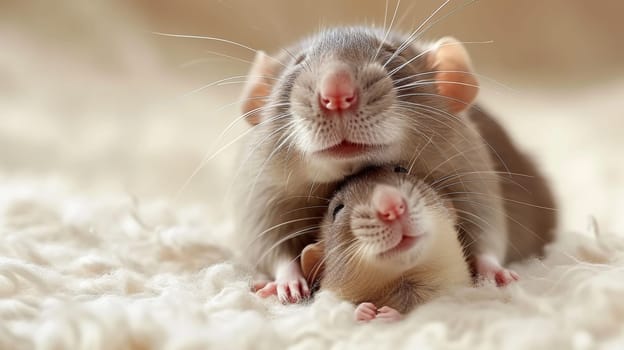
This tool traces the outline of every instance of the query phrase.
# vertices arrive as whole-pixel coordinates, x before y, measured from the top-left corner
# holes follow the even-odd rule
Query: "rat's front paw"
[[[494,279],[496,282],[498,287],[506,286],[507,285],[511,283],[519,280],[519,276],[515,271],[504,268],[500,269],[494,273]]]
[[[367,322],[372,320],[376,317],[377,313],[377,309],[375,305],[369,302],[365,302],[358,305],[355,310],[355,317],[356,321],[361,322]]]
[[[278,298],[283,304],[292,303],[296,303],[310,296],[310,290],[306,280],[303,276],[298,264],[290,261],[279,266],[276,273],[276,280],[268,283],[255,292],[262,297],[268,297],[276,294]]]
[[[310,296],[310,291],[306,281],[303,277],[297,280],[283,281],[274,281],[266,283],[259,289],[257,289],[256,294],[264,298],[276,295],[282,304],[292,303],[296,303]]]
[[[382,320],[386,322],[393,322],[401,320],[404,316],[398,311],[397,310],[387,306],[383,306],[377,310],[377,314],[376,318]]]
[[[299,277],[288,280],[276,281],[277,285],[277,294],[278,298],[283,304],[290,303],[296,303],[310,296],[310,291],[307,282],[304,277]]]
[[[356,308],[355,313],[355,317],[356,321],[364,323],[364,322],[368,322],[374,319],[378,319],[384,322],[393,322],[401,320],[403,317],[401,313],[394,309],[388,306],[384,306],[378,309],[376,307],[373,303],[367,302],[359,304]]]
[[[512,282],[519,280],[519,275],[515,272],[511,270],[505,268],[501,266],[497,259],[492,256],[484,254],[476,257],[475,262],[475,267],[477,274],[484,277],[495,281],[499,287],[505,286]]]

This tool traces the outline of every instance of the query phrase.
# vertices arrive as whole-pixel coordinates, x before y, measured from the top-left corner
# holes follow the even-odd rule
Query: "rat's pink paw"
[[[253,288],[257,295],[264,298],[274,295],[277,295],[277,284],[274,282],[269,282],[263,281],[265,282],[255,282],[253,286]]]
[[[358,305],[355,310],[355,317],[356,321],[361,322],[367,322],[372,320],[376,317],[377,313],[377,309],[375,305],[369,302],[365,302]]]
[[[496,272],[494,276],[494,280],[496,281],[498,287],[506,286],[507,285],[512,282],[519,280],[519,275],[515,272],[514,271],[502,268],[502,269]]]
[[[283,304],[292,303],[297,303],[303,299],[310,297],[310,291],[307,282],[304,277],[299,277],[288,280],[276,281],[277,287],[277,294],[278,298]]]
[[[394,309],[388,306],[384,306],[378,309],[376,307],[373,303],[367,302],[359,304],[356,308],[355,313],[355,317],[356,321],[363,323],[368,322],[374,319],[378,319],[384,322],[393,322],[401,320],[403,317],[401,313]]]
[[[256,294],[262,297],[268,297],[276,295],[282,304],[292,303],[296,303],[310,296],[310,290],[306,280],[302,275],[299,265],[293,262],[286,262],[279,266],[276,272],[276,280],[263,285],[263,282],[258,282],[253,285],[261,288],[257,289]]]
[[[256,291],[257,295],[264,298],[276,295],[280,301],[285,304],[290,303],[296,303],[310,296],[310,291],[305,279],[301,278],[300,280],[294,280],[282,282],[273,281],[264,284],[261,288]]]
[[[382,320],[386,322],[391,322],[400,321],[403,317],[403,315],[398,311],[392,308],[387,306],[383,306],[377,310],[377,314],[376,318]]]
[[[476,257],[475,261],[475,265],[476,271],[479,275],[495,281],[499,287],[505,286],[515,281],[519,280],[519,275],[515,272],[511,270],[505,268],[501,266],[497,259],[493,256],[484,254]]]

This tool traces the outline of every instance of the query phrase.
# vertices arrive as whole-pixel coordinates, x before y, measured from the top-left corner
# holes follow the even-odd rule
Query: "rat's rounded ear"
[[[275,75],[279,61],[267,55],[262,51],[257,51],[249,73],[243,89],[242,100],[243,100],[242,109],[246,119],[251,125],[255,125],[261,122],[261,109],[266,103],[271,91],[274,80],[273,76]]]
[[[446,97],[451,113],[458,113],[464,110],[470,106],[476,98],[479,89],[478,82],[472,71],[472,65],[468,54],[463,45],[454,38],[450,37],[444,37],[435,43],[428,56],[428,62],[429,68],[435,71],[435,78],[438,94]]]
[[[304,276],[308,282],[310,286],[314,285],[319,279],[324,269],[323,263],[324,251],[324,245],[322,241],[307,245],[303,250],[301,254],[301,268]]]

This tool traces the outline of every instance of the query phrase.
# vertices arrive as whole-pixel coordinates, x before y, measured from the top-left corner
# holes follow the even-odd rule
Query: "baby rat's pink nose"
[[[399,219],[406,211],[406,202],[401,192],[395,187],[387,185],[377,185],[373,191],[372,204],[376,211],[379,218],[384,221],[393,221]]]
[[[332,67],[328,67],[326,72],[322,77],[320,84],[319,100],[320,106],[324,109],[332,111],[348,109],[355,105],[357,98],[356,85],[348,66],[336,66]]]

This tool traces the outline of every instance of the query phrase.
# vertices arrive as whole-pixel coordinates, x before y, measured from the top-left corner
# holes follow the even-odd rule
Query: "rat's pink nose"
[[[393,221],[399,219],[406,211],[406,202],[401,192],[395,187],[387,185],[377,185],[373,191],[372,204],[376,211],[379,218],[384,221]]]
[[[330,111],[345,110],[355,106],[357,98],[356,85],[348,67],[337,66],[339,67],[330,67],[321,79],[319,95],[319,103],[322,108]]]

